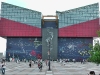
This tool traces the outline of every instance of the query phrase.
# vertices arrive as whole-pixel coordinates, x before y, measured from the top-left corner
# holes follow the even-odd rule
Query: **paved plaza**
[[[51,62],[51,70],[53,71],[48,71],[48,66],[45,65],[45,63],[43,63],[43,68],[41,72],[39,70],[37,66],[37,64],[33,64],[35,65],[31,67],[33,68],[29,68],[29,63],[28,62],[24,63],[26,62],[20,62],[20,64],[13,62],[7,62],[6,65],[6,74],[4,75],[88,75],[89,71],[93,70],[94,71],[96,72],[96,75],[99,75],[100,73],[100,66],[95,65],[97,64],[86,62],[88,63],[82,64],[79,62],[74,63],[72,62],[68,62],[64,64],[63,64],[59,62]]]

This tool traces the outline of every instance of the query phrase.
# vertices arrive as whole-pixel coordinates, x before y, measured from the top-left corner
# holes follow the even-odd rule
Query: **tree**
[[[89,50],[90,56],[89,60],[92,62],[94,62],[98,64],[100,64],[100,43],[98,39],[96,42],[95,40],[95,45],[94,46],[92,45],[89,46],[91,50]],[[97,32],[97,33],[100,38],[100,30],[98,31]]]
[[[98,37],[100,37],[100,30],[97,31]]]

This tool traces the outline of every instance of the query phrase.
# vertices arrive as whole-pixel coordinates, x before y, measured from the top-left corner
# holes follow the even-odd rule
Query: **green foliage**
[[[90,58],[88,59],[92,62],[94,62],[100,64],[100,44],[98,40],[94,46],[90,45],[89,47],[92,49],[88,52],[90,53]]]
[[[98,31],[97,32],[97,33],[100,38],[100,30]]]
[[[89,61],[94,62],[98,64],[100,64],[100,46],[99,39],[98,41],[94,41],[96,42],[94,46],[90,45],[89,46],[91,50],[89,50],[89,52],[90,56]],[[100,29],[98,32],[97,30],[98,37],[100,37]]]

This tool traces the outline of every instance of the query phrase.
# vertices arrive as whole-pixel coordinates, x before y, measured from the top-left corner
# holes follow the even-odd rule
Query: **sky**
[[[1,0],[2,2],[6,2],[12,4],[23,7],[34,10],[42,12],[42,15],[55,15],[56,14],[56,10],[59,11],[63,11],[72,9],[87,5],[95,3],[100,3],[100,0]],[[100,7],[100,4],[99,5]]]
[[[99,8],[100,6],[100,0],[0,0],[0,5],[1,3],[1,2],[5,2],[8,3],[22,7],[34,10],[41,12],[42,12],[42,15],[55,15],[56,13],[56,11],[64,11],[76,8],[88,5],[90,4],[99,3]],[[6,39],[4,39],[0,37],[0,52],[4,52],[3,53],[6,51]],[[100,7],[99,10],[100,12]]]

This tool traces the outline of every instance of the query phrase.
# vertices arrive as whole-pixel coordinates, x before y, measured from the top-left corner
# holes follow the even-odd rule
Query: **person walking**
[[[49,60],[45,60],[45,63],[47,67],[48,61]]]
[[[38,63],[38,67],[40,70],[41,72],[42,70],[42,61],[39,60]]]
[[[5,74],[6,63],[4,62],[2,62],[2,75],[6,75]]]
[[[32,61],[30,60],[29,65],[30,69],[32,65]]]

